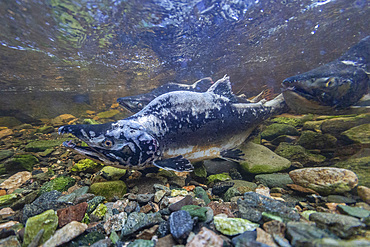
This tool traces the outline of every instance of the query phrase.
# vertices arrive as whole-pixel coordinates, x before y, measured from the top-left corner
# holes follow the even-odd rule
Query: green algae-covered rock
[[[321,127],[322,123],[326,120],[322,120],[320,121],[308,121],[304,123],[302,129],[305,130],[309,130],[317,132],[321,132]]]
[[[200,165],[196,167],[195,167],[194,171],[194,175],[197,177],[204,178],[206,178],[207,174],[207,171],[204,165],[202,164]]]
[[[0,161],[10,157],[15,153],[11,150],[0,150]]]
[[[6,206],[10,205],[17,200],[18,196],[17,194],[10,194],[6,195],[0,196],[0,207]]]
[[[76,181],[74,178],[66,176],[60,176],[46,183],[41,187],[40,194],[41,194],[55,190],[62,192],[66,190],[74,185]]]
[[[33,166],[39,162],[39,160],[34,156],[30,154],[24,154],[20,155],[16,155],[12,158],[8,160],[4,163],[6,170],[11,171],[15,171],[24,170],[31,171],[33,170]]]
[[[225,235],[232,236],[243,233],[243,232],[248,231],[252,231],[256,229],[259,225],[245,219],[239,218],[226,218],[218,216],[214,216],[214,222],[216,229]]]
[[[96,216],[99,220],[103,219],[103,218],[105,215],[107,211],[107,206],[103,204],[99,204],[96,208],[91,214]]]
[[[307,149],[330,149],[335,147],[336,146],[337,138],[329,134],[323,134],[311,131],[303,131],[301,134],[300,138],[298,139],[297,144],[302,146]]]
[[[207,210],[207,208],[206,207],[202,207],[195,205],[186,205],[181,208],[181,210],[187,211],[191,216],[192,217],[199,217],[197,218],[201,221],[205,221],[207,218],[207,214],[206,216]]]
[[[89,125],[101,124],[101,123],[95,120],[91,119],[84,119],[83,122],[83,124],[91,124]]]
[[[30,152],[42,152],[48,149],[53,148],[60,145],[65,141],[67,141],[71,138],[60,138],[62,139],[45,140],[41,140],[33,141],[29,143],[25,146],[25,151]]]
[[[208,183],[215,182],[215,183],[217,182],[231,180],[231,178],[229,174],[227,173],[222,173],[220,174],[210,175],[208,178]]]
[[[276,173],[272,174],[260,174],[256,176],[255,175],[255,180],[270,188],[278,187],[288,189],[287,184],[292,184],[293,182],[289,175],[290,174],[283,173],[285,174],[279,173]]]
[[[342,135],[346,136],[346,137],[355,142],[357,142],[363,144],[370,144],[370,124],[368,123],[369,124],[365,124],[354,127],[342,133]]]
[[[97,116],[99,119],[103,119],[112,118],[116,115],[120,113],[120,111],[118,110],[110,110],[108,111],[102,112],[97,114]]]
[[[15,117],[3,116],[4,117],[0,117],[0,127],[6,127],[11,128],[22,124],[22,122],[21,122],[16,118]]]
[[[100,170],[99,175],[101,175],[105,178],[109,180],[118,180],[126,174],[126,170],[110,166],[104,166],[103,169]]]
[[[183,189],[172,189],[171,192],[171,196],[173,197],[180,196],[178,195],[184,196],[188,195],[188,191],[187,191]]]
[[[28,246],[32,240],[41,229],[44,229],[44,233],[40,241],[40,244],[44,243],[47,240],[53,235],[58,225],[58,218],[57,213],[53,210],[47,210],[41,214],[28,218],[25,229],[23,246]]]
[[[299,135],[299,133],[297,129],[291,125],[275,123],[270,125],[261,133],[261,138],[270,141],[276,138],[281,135],[288,135],[295,136]]]
[[[279,145],[275,151],[275,153],[291,161],[297,161],[301,163],[303,165],[314,165],[322,162],[326,159],[324,156],[310,153],[301,146],[299,145],[294,145],[289,143],[283,142],[279,144]]]
[[[126,246],[129,247],[153,247],[155,246],[155,242],[154,242],[150,240],[138,239],[131,242]]]
[[[293,126],[293,127],[302,126],[305,122],[313,119],[313,115],[309,114],[310,115],[298,116],[293,115],[288,117],[287,116],[281,117],[276,117],[270,120],[270,122],[282,124],[287,124]]]
[[[347,117],[343,117],[343,116],[336,118],[326,120],[325,119],[321,125],[321,129],[323,133],[329,133],[335,135],[339,135],[343,132],[352,128],[359,125],[366,124],[370,122],[370,114],[359,114],[361,115]]]
[[[6,174],[7,172],[4,164],[0,164],[0,175]]]
[[[54,130],[55,130],[53,126],[45,126],[38,128],[35,132],[35,133],[39,133],[46,134],[54,132]]]
[[[355,158],[351,158],[347,160],[339,162],[333,165],[335,167],[347,169],[352,171],[355,172],[358,177],[359,181],[359,185],[370,187],[370,159],[369,155],[364,157]]]
[[[72,167],[71,170],[73,172],[79,172],[83,171],[88,172],[95,172],[99,170],[103,167],[103,165],[94,161],[90,159],[85,159],[81,160]]]
[[[236,196],[240,196],[242,195],[238,189],[239,188],[232,187],[228,189],[225,193],[223,198],[225,202],[229,202],[231,199],[232,198]]]
[[[123,181],[119,180],[117,181],[112,181],[95,183],[90,186],[90,188],[89,192],[94,194],[97,195],[105,197],[106,199],[110,201],[111,200],[115,197],[122,198],[125,193],[126,195],[127,190],[127,186],[126,185]]]
[[[203,188],[198,186],[198,187],[195,188],[194,191],[196,197],[203,199],[206,205],[211,202],[210,201],[210,200],[207,193],[206,192]]]
[[[238,162],[244,170],[250,173],[258,174],[263,173],[272,173],[284,170],[290,167],[291,163],[287,158],[281,157],[266,147],[265,146],[249,142],[239,147],[239,148],[243,153],[242,161]]]
[[[90,222],[90,218],[88,214],[86,213],[85,213],[84,217],[81,222],[87,224],[91,223]]]

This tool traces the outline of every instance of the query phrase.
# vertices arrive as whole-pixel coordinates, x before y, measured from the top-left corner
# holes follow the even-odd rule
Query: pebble
[[[213,210],[213,214],[215,215],[222,214],[226,214],[228,218],[233,218],[234,216],[229,206],[223,203],[220,203],[213,201],[206,205],[211,208]]]
[[[302,186],[307,187],[316,191],[323,194],[332,194],[343,193],[349,191],[355,187],[358,183],[358,179],[355,173],[349,170],[345,169],[329,167],[317,167],[315,168],[306,168],[294,170],[289,173],[289,175],[294,182],[294,183]]]
[[[180,210],[172,213],[169,218],[170,232],[174,238],[175,239],[180,243],[184,243],[193,228],[193,221],[190,214],[186,211]]]
[[[156,202],[156,203],[160,202],[161,199],[166,195],[166,191],[164,190],[159,190],[155,192],[154,197],[154,202]]]
[[[50,247],[59,246],[63,244],[68,242],[81,234],[87,229],[87,225],[76,221],[72,221],[66,225],[62,228],[56,231],[54,235],[48,240],[43,244],[43,247]]]
[[[3,247],[21,247],[21,245],[16,236],[14,235],[8,237],[7,238],[1,239],[0,240],[0,246]]]
[[[177,202],[170,205],[169,207],[170,211],[176,211],[181,210],[182,207],[188,205],[192,205],[193,203],[193,197],[189,195],[185,196],[184,198]]]
[[[207,227],[202,227],[200,232],[196,235],[195,235],[191,241],[186,244],[186,247],[211,247],[209,246],[216,247],[222,247],[224,242],[223,239],[214,232],[206,228]]]
[[[159,212],[146,214],[134,212],[129,215],[123,228],[122,229],[122,236],[127,236],[132,234],[139,230],[159,223],[163,220],[160,213]]]
[[[137,202],[141,205],[147,204],[149,202],[153,200],[154,196],[154,194],[138,194],[137,197]]]
[[[65,208],[57,210],[58,220],[58,226],[61,227],[73,221],[77,221],[80,222],[84,217],[88,206],[89,205],[85,202],[79,204]]]
[[[22,171],[24,172],[19,172],[10,177],[0,184],[0,188],[5,189],[7,190],[7,194],[9,194],[13,193],[14,190],[18,188],[24,183],[28,180],[31,179],[32,175],[31,173],[27,171]]]
[[[214,185],[212,189],[212,194],[217,195],[221,195],[225,193],[229,188],[233,187],[234,183],[233,182],[229,182],[223,181],[225,182],[219,182]]]
[[[330,195],[327,197],[327,201],[329,202],[340,203],[351,204],[355,204],[356,202],[357,201],[351,198],[339,195]]]
[[[172,236],[173,235],[169,234],[163,237],[158,239],[156,246],[157,247],[165,247],[174,246],[176,245],[175,241]]]
[[[264,244],[271,247],[277,247],[277,246],[274,241],[272,237],[269,233],[266,232],[262,229],[258,227],[256,230],[257,232],[257,237],[256,241]]]
[[[240,218],[229,218],[225,217],[222,215],[218,215],[214,217],[214,222],[216,229],[222,233],[223,234],[229,236],[234,236],[238,234],[240,234],[246,231],[252,231],[256,229],[259,225],[248,220]]]
[[[286,230],[286,226],[283,222],[275,220],[271,220],[263,224],[263,229],[268,233],[274,235],[278,235],[282,237],[286,236],[285,235]]]
[[[288,188],[287,186],[288,184],[292,184],[293,182],[288,173],[274,173],[272,174],[260,174],[255,176],[256,181],[260,182],[261,183],[270,188],[278,187],[281,188]]]

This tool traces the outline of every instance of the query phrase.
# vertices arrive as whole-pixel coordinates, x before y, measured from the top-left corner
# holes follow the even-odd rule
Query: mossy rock
[[[11,194],[0,196],[0,207],[10,206],[8,205],[10,205],[18,199],[18,194],[13,194],[15,193]]]
[[[98,171],[103,168],[103,165],[94,161],[90,159],[84,159],[77,162],[71,169],[72,172],[82,172],[80,171],[89,172],[93,172],[91,173]]]
[[[95,183],[90,186],[89,192],[94,194],[98,196],[102,196],[106,198],[106,199],[110,201],[111,200],[115,197],[122,198],[125,193],[126,195],[127,190],[127,186],[126,185],[123,181],[119,180],[117,181],[112,181]]]
[[[261,138],[270,141],[276,138],[281,135],[288,135],[295,136],[299,135],[299,133],[297,129],[291,125],[275,123],[270,125],[261,133]]]
[[[300,138],[298,139],[297,144],[302,146],[307,149],[322,149],[320,150],[333,148],[336,146],[337,138],[329,134],[324,134],[311,131],[303,131],[301,134]]]
[[[98,174],[98,175],[103,177],[104,178],[108,180],[118,180],[126,174],[126,170],[110,166],[104,166],[100,171]]]
[[[214,182],[214,183],[218,182],[223,181],[231,180],[231,178],[229,174],[227,173],[223,173],[219,174],[211,175],[208,177],[208,183]]]
[[[206,178],[207,176],[207,171],[203,163],[202,163],[199,165],[195,166],[194,172],[194,176],[201,178]]]
[[[18,120],[18,119],[14,117],[4,116],[5,117],[0,117],[0,127],[6,127],[11,128],[22,124],[23,123]]]
[[[329,133],[335,135],[339,135],[343,132],[357,126],[368,123],[370,122],[370,114],[361,114],[354,117],[342,117],[325,120],[321,125],[321,129],[323,133]]]
[[[39,133],[46,134],[54,132],[55,130],[53,126],[45,126],[38,128],[35,132],[35,133]]]
[[[25,147],[25,151],[30,152],[42,152],[48,149],[53,148],[57,146],[60,146],[63,142],[68,141],[71,139],[69,138],[60,138],[62,139],[50,140],[41,140],[35,141],[28,143]]]
[[[271,173],[281,171],[286,169],[290,167],[291,163],[287,158],[281,157],[267,148],[261,145],[248,142],[239,147],[239,148],[243,153],[242,161],[239,162],[240,166],[246,171],[250,173],[256,174],[265,173]]]
[[[326,120],[322,120],[320,121],[308,121],[303,124],[302,130],[309,130],[317,132],[320,132],[321,134],[321,127],[322,123]]]
[[[363,144],[370,144],[370,125],[369,123],[367,124],[363,124],[352,128],[342,133],[342,135],[346,136],[346,137],[355,142],[357,142]]]
[[[0,150],[0,160],[3,160],[12,156],[14,153],[12,150]]]
[[[0,164],[0,175],[6,174],[7,172],[7,171],[4,164]]]
[[[83,124],[88,124],[92,125],[101,124],[101,123],[95,120],[91,119],[84,119],[83,122]]]
[[[40,195],[41,194],[55,190],[62,192],[66,190],[74,185],[76,181],[74,178],[66,176],[59,176],[48,182],[43,185],[42,186],[40,191]]]
[[[303,166],[316,165],[325,161],[325,157],[321,155],[313,154],[308,151],[303,147],[299,145],[294,145],[289,143],[283,142],[276,148],[275,153],[293,162],[294,161],[300,162]]]
[[[110,110],[108,111],[102,112],[97,114],[97,116],[99,119],[103,119],[112,118],[116,115],[120,113],[120,111],[118,110]]]
[[[34,156],[30,154],[24,154],[22,155],[16,155],[12,158],[8,160],[4,163],[4,167],[5,167],[7,171],[15,171],[24,170],[31,171],[33,170],[33,166],[39,162],[39,160]]]
[[[192,218],[196,217],[201,221],[205,221],[207,218],[206,214],[207,212],[207,208],[205,207],[201,207],[197,205],[186,205],[182,207],[181,210],[187,211],[191,216]]]
[[[313,115],[312,114],[308,114],[310,115],[298,116],[293,115],[288,117],[286,116],[276,117],[270,120],[270,122],[282,124],[286,124],[290,125],[294,127],[301,126],[307,121],[309,121],[313,119]]]
[[[106,213],[108,209],[107,210],[107,206],[101,203],[102,204],[99,204],[96,208],[91,214],[95,216],[100,220],[102,220]]]
[[[370,187],[370,158],[368,155],[367,157],[353,158],[343,161],[341,161],[333,165],[335,167],[347,169],[353,171],[358,176],[359,182],[358,186],[363,186]]]
[[[41,244],[47,241],[54,233],[58,225],[58,218],[57,213],[53,210],[51,209],[46,211],[41,214],[28,218],[25,229],[23,246],[28,246],[41,229],[44,229],[44,232],[41,238],[40,244]]]

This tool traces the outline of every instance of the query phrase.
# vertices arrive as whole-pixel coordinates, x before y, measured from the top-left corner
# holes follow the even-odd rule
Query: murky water
[[[4,116],[10,111],[21,111],[33,117],[50,117],[65,113],[77,113],[87,109],[103,109],[120,97],[147,92],[158,86],[168,82],[191,83],[205,76],[211,76],[215,80],[226,74],[230,75],[234,92],[243,93],[251,97],[267,87],[279,93],[281,81],[285,78],[311,69],[336,58],[354,44],[368,35],[368,17],[370,13],[369,3],[364,0],[349,1],[345,0],[292,0],[271,1],[263,0],[233,1],[229,0],[213,1],[195,0],[185,1],[175,0],[157,1],[115,1],[111,0],[99,1],[32,0],[24,1],[0,1],[0,94],[0,110]]]

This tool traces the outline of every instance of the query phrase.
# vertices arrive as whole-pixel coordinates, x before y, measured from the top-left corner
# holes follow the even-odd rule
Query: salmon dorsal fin
[[[213,84],[207,91],[208,92],[212,93],[226,97],[232,101],[235,102],[237,102],[236,96],[233,93],[231,88],[231,84],[229,78],[230,77],[226,75],[221,79],[220,79]]]

